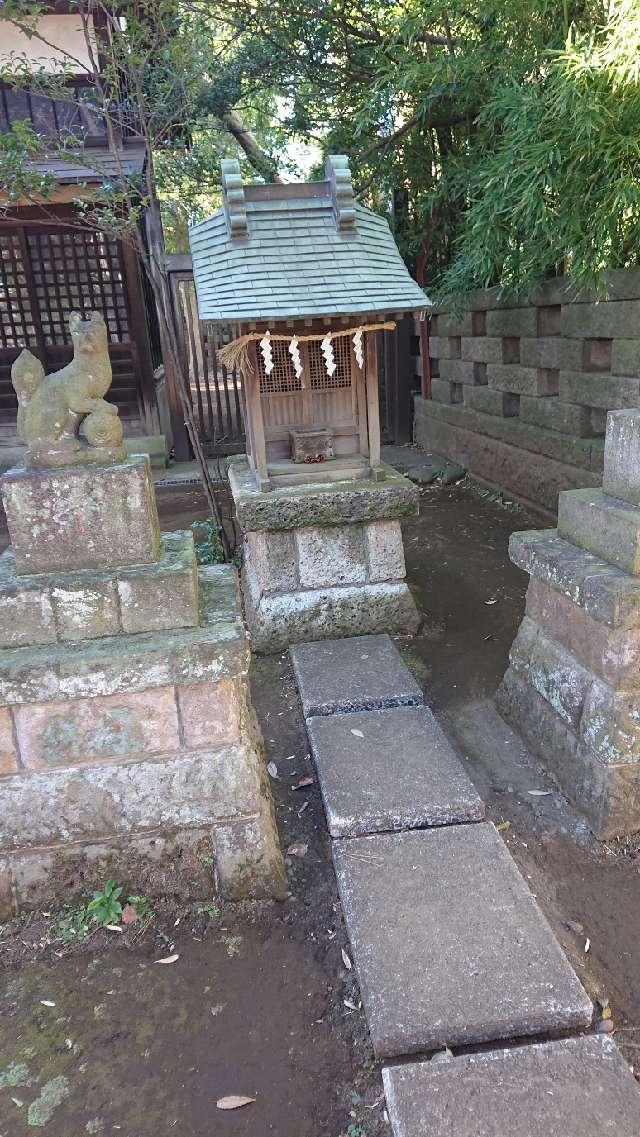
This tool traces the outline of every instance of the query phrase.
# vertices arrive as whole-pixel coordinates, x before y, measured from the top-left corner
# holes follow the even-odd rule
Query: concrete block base
[[[640,831],[640,581],[592,553],[565,540],[554,531],[513,534],[510,545],[511,560],[530,574],[526,612],[510,651],[510,665],[495,698],[499,710],[583,814],[597,837],[603,840]]]
[[[418,491],[408,480],[389,469],[381,482],[340,482],[329,485],[312,484],[277,489],[270,493],[260,493],[247,477],[247,462],[237,461],[232,464],[230,480],[239,523],[243,531],[243,587],[245,611],[253,648],[261,652],[277,651],[294,642],[385,631],[415,632],[420,619],[405,580],[405,567],[400,518],[417,510]]]

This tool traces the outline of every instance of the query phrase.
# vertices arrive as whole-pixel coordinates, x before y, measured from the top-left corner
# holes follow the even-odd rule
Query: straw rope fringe
[[[250,343],[259,341],[264,338],[266,332],[253,332],[244,335],[224,346],[218,353],[218,361],[229,370],[239,369],[246,377],[251,377],[256,373],[251,363],[249,352]],[[305,335],[298,335],[292,332],[288,334],[281,334],[269,333],[270,341],[280,341],[291,342],[294,338],[299,342],[322,341],[329,335],[331,340],[345,336],[353,336],[358,332],[364,333],[395,329],[396,325],[395,321],[387,321],[374,324],[358,325],[350,328]]]

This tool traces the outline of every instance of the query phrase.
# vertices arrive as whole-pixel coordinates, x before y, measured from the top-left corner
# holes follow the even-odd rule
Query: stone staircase
[[[640,1097],[631,1073],[610,1037],[588,1034],[594,1009],[495,827],[484,819],[484,805],[388,636],[370,636],[297,645],[290,649],[333,844],[335,871],[374,1051],[385,1063],[382,1074],[394,1137],[598,1137],[609,1132],[619,1137],[639,1137]]]

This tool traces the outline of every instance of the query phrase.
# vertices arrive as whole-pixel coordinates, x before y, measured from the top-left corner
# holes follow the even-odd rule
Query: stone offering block
[[[567,1039],[552,1042],[459,1056],[449,1060],[413,1063],[382,1069],[389,1116],[394,1137],[519,1137],[636,1137],[640,1131],[640,1094],[632,1074],[610,1037],[598,1036]]]
[[[631,575],[640,575],[640,509],[608,495],[598,488],[562,491],[559,496],[558,513],[558,535],[570,543],[588,550]]]
[[[148,456],[135,456],[120,464],[111,466],[67,467],[60,469],[32,470],[16,467],[6,473],[0,481],[10,537],[18,575],[63,572],[86,569],[106,569],[116,566],[148,564],[158,560],[160,552],[160,530]]]
[[[482,801],[429,707],[404,707],[317,717],[307,720],[307,730],[319,777],[329,831],[333,837],[356,837],[376,832],[445,825],[483,819],[485,811]]]
[[[381,634],[318,642],[297,644],[289,648],[305,717],[400,706],[418,706],[424,703],[423,692],[404,664],[400,655],[388,635]]]
[[[468,1045],[500,1039],[588,1027],[593,1007],[493,825],[481,823],[336,841],[333,847],[336,874],[374,1050],[378,1057],[390,1057],[449,1046]]]
[[[334,430],[329,428],[320,428],[316,429],[292,429],[289,433],[291,456],[296,463],[311,463],[322,462],[334,457]]]

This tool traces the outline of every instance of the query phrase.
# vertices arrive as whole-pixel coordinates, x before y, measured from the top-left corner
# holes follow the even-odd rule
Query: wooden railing
[[[94,89],[84,77],[68,80],[69,98],[55,98],[0,82],[0,132],[7,132],[15,121],[28,121],[46,145],[46,139],[61,141],[78,141],[87,146],[107,146],[107,125],[93,98]],[[139,137],[135,106],[123,100],[114,111],[113,118],[117,125],[117,141],[121,144]]]

